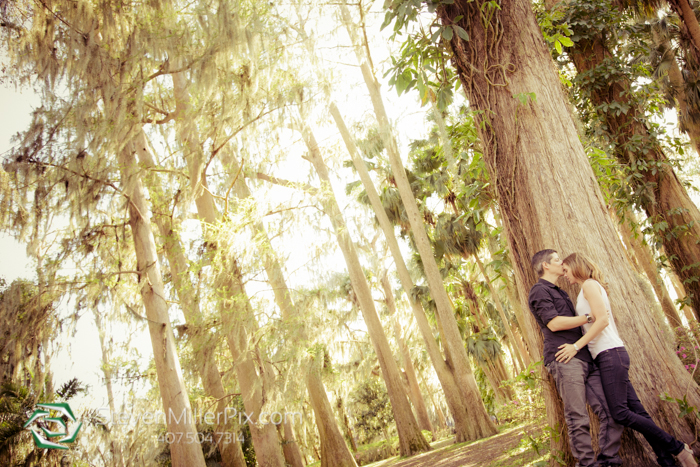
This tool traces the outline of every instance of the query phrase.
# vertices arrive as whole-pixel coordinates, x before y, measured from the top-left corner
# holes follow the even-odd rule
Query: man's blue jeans
[[[545,366],[554,379],[560,396],[564,404],[564,409],[571,449],[574,457],[578,460],[577,466],[584,467],[603,465],[622,465],[622,461],[618,454],[623,427],[615,422],[608,408],[605,397],[599,371],[595,364],[574,358],[567,363],[553,361]],[[597,460],[591,444],[590,423],[586,402],[589,404],[600,420],[600,429],[598,442],[600,450]]]
[[[654,451],[660,466],[675,466],[676,464],[672,456],[679,453],[685,445],[657,426],[645,410],[638,398],[628,376],[630,361],[628,354],[624,347],[618,347],[599,353],[595,361],[600,370],[603,387],[611,413],[615,421],[624,426],[630,427],[643,435]]]

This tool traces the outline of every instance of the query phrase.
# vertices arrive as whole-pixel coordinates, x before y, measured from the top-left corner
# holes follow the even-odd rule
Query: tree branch
[[[290,188],[300,189],[314,195],[318,194],[319,190],[316,188],[307,184],[302,183],[292,182],[284,179],[273,177],[259,172],[255,175],[258,179],[267,181],[274,184]]]

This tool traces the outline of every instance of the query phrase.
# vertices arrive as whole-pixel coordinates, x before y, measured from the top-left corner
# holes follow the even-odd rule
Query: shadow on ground
[[[534,424],[509,428],[498,434],[488,438],[469,443],[455,445],[453,439],[442,440],[431,444],[433,451],[414,456],[407,459],[402,459],[395,457],[368,465],[368,467],[421,467],[425,466],[436,467],[499,467],[522,466],[539,457],[531,450],[514,453],[509,452],[518,446],[522,437],[527,433],[538,432],[542,430],[540,425]]]

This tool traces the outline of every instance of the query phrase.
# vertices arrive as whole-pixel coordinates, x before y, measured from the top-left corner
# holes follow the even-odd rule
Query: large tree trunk
[[[592,104],[598,106],[615,102],[631,106],[627,112],[620,112],[610,109],[603,114],[608,133],[616,145],[614,152],[618,160],[642,175],[642,179],[631,178],[633,189],[644,194],[641,205],[654,225],[665,223],[666,227],[657,234],[673,268],[684,283],[697,314],[700,309],[700,245],[697,241],[700,236],[700,211],[690,198],[659,144],[649,133],[643,119],[643,113],[632,100],[631,86],[628,80],[621,78],[604,84],[598,80],[590,92]],[[568,52],[578,72],[587,73],[601,66],[609,66],[605,63],[613,58],[601,33],[586,29],[578,31],[580,38]],[[638,147],[644,143],[645,153],[628,149]],[[550,7],[555,3],[549,0],[545,3]],[[573,29],[576,33],[580,26]]]
[[[399,438],[399,449],[402,456],[408,456],[431,449],[421,432],[416,421],[402,386],[402,379],[374,305],[371,292],[339,207],[332,191],[330,178],[315,138],[308,126],[304,123],[301,127],[302,136],[309,151],[309,159],[316,171],[323,186],[321,202],[333,226],[339,246],[344,257],[355,293],[374,348],[378,358],[391,403]]]
[[[618,224],[623,241],[626,245],[633,253],[639,265],[649,281],[654,290],[663,312],[669,324],[674,330],[682,325],[681,319],[670,296],[666,287],[661,278],[649,246],[643,243],[641,238],[634,235],[629,225],[624,220]]]
[[[389,281],[388,276],[388,271],[385,270],[381,275],[380,280],[384,293],[388,310],[394,325],[395,334],[408,382],[410,394],[410,398],[416,411],[421,430],[430,431],[435,439],[435,433],[429,418],[423,397],[416,376],[415,370],[409,350],[403,337],[403,331],[397,315],[396,305]]]
[[[145,196],[134,155],[136,151],[133,142],[128,142],[119,154],[124,192],[128,198],[129,222],[132,232],[136,254],[140,291],[145,306],[158,380],[168,431],[183,439],[197,439],[197,431],[193,421],[192,412],[183,378],[170,321],[155,243],[148,215],[150,211]],[[204,467],[205,463],[200,444],[195,443],[176,442],[170,445],[173,467]]]
[[[409,292],[415,288],[403,258],[392,225],[382,205],[381,201],[364,162],[360,157],[350,134],[335,104],[330,104],[330,110],[367,193],[394,260],[402,287],[407,292],[407,296],[430,358],[444,392],[446,400],[455,422],[456,443],[477,439],[486,435],[478,423],[473,422],[471,411],[486,411],[475,381],[473,385],[461,386],[455,374],[467,370],[474,381],[470,366],[465,369],[449,360],[445,360],[436,341],[422,305]],[[450,326],[457,327],[456,318],[452,315],[444,317]],[[438,321],[440,335],[444,335],[442,328],[442,321]]]
[[[167,215],[155,214],[154,219],[163,242],[163,246],[169,265],[174,288],[178,296],[181,308],[186,322],[191,329],[189,336],[194,353],[194,359],[206,394],[217,402],[217,413],[224,414],[230,400],[226,394],[215,357],[216,351],[216,340],[201,327],[202,315],[196,296],[192,292],[194,288],[187,275],[187,260],[184,253],[179,235],[171,217]],[[237,434],[231,437],[223,436],[216,436],[217,443],[224,467],[245,467],[246,464]],[[145,134],[141,131],[137,137],[137,153],[140,164],[147,169],[155,168],[155,161]],[[153,174],[146,176],[151,199],[166,200],[159,181]],[[235,428],[217,418],[220,422],[216,428],[216,433],[235,432]]]
[[[544,248],[555,248],[565,255],[574,251],[584,254],[599,264],[610,281],[610,296],[615,318],[632,360],[630,377],[645,408],[660,426],[685,441],[694,439],[694,421],[679,419],[677,407],[661,401],[658,394],[666,392],[677,398],[687,394],[689,403],[697,407],[700,402],[698,389],[655,327],[650,311],[626,258],[613,224],[607,215],[603,199],[567,108],[567,101],[528,0],[503,1],[497,10],[487,1],[458,0],[452,5],[441,5],[437,11],[443,25],[457,24],[468,32],[470,40],[465,42],[455,33],[452,39],[453,62],[472,108],[479,112],[477,122],[485,159],[498,199],[521,297],[528,296],[528,289],[538,280],[530,265],[531,255]],[[561,406],[551,378],[544,372],[545,384],[544,391],[549,426],[565,427]],[[652,465],[640,443],[625,443],[622,453],[627,464],[637,466]],[[542,350],[542,338],[532,316],[528,313],[526,331],[531,350]],[[553,442],[553,449],[569,452],[567,435]],[[537,96],[523,104],[516,96]]]
[[[419,210],[408,180],[388,116],[385,109],[378,82],[369,65],[356,30],[353,27],[349,11],[345,4],[341,4],[341,13],[351,39],[373,107],[378,124],[380,135],[385,146],[399,193],[408,217],[415,243],[423,264],[431,295],[436,304],[437,316],[443,327],[441,335],[445,348],[448,364],[456,369],[454,376],[466,399],[466,404],[470,409],[471,434],[468,439],[480,438],[495,434],[497,430],[483,405],[455,319],[452,306],[444,286],[440,272],[434,257],[434,253],[426,232],[422,215]]]

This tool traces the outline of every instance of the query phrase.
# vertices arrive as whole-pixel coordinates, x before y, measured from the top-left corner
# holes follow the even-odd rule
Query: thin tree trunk
[[[357,465],[338,428],[333,411],[321,379],[321,367],[323,363],[323,355],[317,355],[309,360],[308,365],[312,368],[306,369],[307,386],[321,440],[321,453],[316,452],[321,460],[321,467],[356,467]],[[336,433],[327,433],[331,429]]]
[[[675,57],[674,52],[667,73],[673,94],[677,101],[677,112],[680,129],[688,135],[692,146],[698,156],[700,156],[700,123],[689,115],[690,106],[688,100],[688,95],[685,88],[685,81],[683,78],[682,72]],[[673,50],[673,46],[669,44],[669,54]]]
[[[423,385],[430,397],[438,419],[438,427],[442,429],[447,428],[447,425],[444,413],[440,407],[437,403],[435,399],[434,392],[426,385],[425,378],[421,374],[421,378]]]
[[[226,408],[230,400],[226,395],[218,366],[215,359],[216,349],[216,340],[200,327],[202,316],[201,310],[193,292],[194,288],[187,275],[187,262],[179,236],[170,216],[159,214],[155,214],[154,220],[159,230],[160,236],[163,240],[163,246],[169,265],[174,288],[177,294],[186,323],[191,327],[190,342],[195,354],[194,360],[206,394],[217,402],[217,413],[226,415]],[[224,467],[245,467],[246,462],[234,427],[226,424],[218,417],[216,433],[233,432],[234,436],[215,436]],[[137,153],[140,164],[148,169],[157,167],[143,130],[137,137]],[[152,199],[166,200],[161,188],[160,181],[153,175],[146,175],[148,187]]]
[[[454,316],[454,311],[444,286],[440,272],[434,257],[434,253],[426,232],[424,223],[408,180],[385,108],[380,91],[379,84],[371,70],[357,34],[353,26],[347,6],[341,3],[341,13],[352,42],[373,107],[378,122],[380,135],[385,146],[399,193],[408,217],[415,242],[423,264],[431,295],[436,305],[437,314],[443,326],[444,335],[442,336],[446,351],[448,364],[456,369],[454,376],[466,399],[466,404],[470,409],[470,421],[473,434],[468,439],[480,438],[496,434],[497,430],[483,405]]]
[[[403,258],[392,225],[388,218],[365,164],[359,156],[357,149],[343,120],[335,104],[330,104],[330,110],[367,193],[394,260],[402,287],[407,292],[407,296],[430,358],[444,392],[446,400],[455,421],[456,439],[458,443],[479,438],[486,435],[479,425],[473,423],[471,411],[486,411],[468,362],[466,369],[459,365],[465,361],[463,359],[455,364],[451,359],[445,360],[436,341],[422,305],[409,293],[415,288]],[[474,384],[461,385],[455,373],[468,372]],[[457,324],[454,316],[451,312],[445,319],[452,326],[456,328]],[[442,326],[442,321],[438,320],[440,335],[445,335]]]
[[[301,128],[302,136],[309,150],[309,158],[324,186],[321,202],[333,226],[341,250],[345,259],[353,288],[357,297],[373,346],[377,355],[390,398],[395,421],[399,437],[399,449],[402,456],[408,456],[431,449],[419,428],[402,387],[402,379],[375,308],[372,295],[354,246],[349,236],[341,211],[333,194],[329,175],[325,164],[320,154],[319,148],[314,136],[307,125],[303,124]]]
[[[134,155],[135,151],[134,142],[129,142],[119,154],[124,192],[128,198],[129,222],[133,236],[139,274],[140,291],[145,307],[162,401],[166,418],[168,431],[186,439],[196,439],[197,431],[192,418],[192,412],[183,378],[170,321],[155,243],[148,215],[149,211]],[[170,445],[172,462],[174,467],[204,467],[205,463],[200,444],[178,442]]]
[[[686,295],[685,290],[683,286],[678,278],[673,271],[670,271],[669,277],[679,300],[684,299]],[[681,308],[688,323],[692,324],[697,322],[696,315],[692,307],[686,305]]]
[[[510,323],[506,316],[500,299],[495,289],[492,284],[490,279],[480,258],[475,253],[474,257],[483,277],[484,277],[499,314],[502,321],[508,337],[512,342],[516,342],[515,338],[511,329]],[[516,355],[518,359],[518,363],[523,367],[523,361],[520,356],[520,353],[516,352]]]
[[[261,221],[254,221],[253,228],[260,245],[260,251],[263,258],[263,266],[274,294],[276,303],[280,309],[287,334],[295,345],[308,339],[308,332],[304,321],[298,312],[290,294],[280,262],[274,251],[266,230]],[[301,460],[301,453],[295,439],[293,430],[285,424],[284,431],[285,437],[282,441],[283,449],[287,463],[293,465]],[[235,195],[240,199],[252,198],[252,195],[243,177],[239,177],[234,183]],[[223,161],[229,168],[232,173],[240,173],[242,168],[232,151],[224,151],[222,157]],[[326,430],[327,434],[334,432]]]
[[[410,392],[410,398],[416,410],[418,416],[418,420],[421,430],[431,431],[434,440],[436,436],[429,418],[423,397],[419,387],[413,364],[408,347],[403,338],[403,334],[396,310],[396,306],[393,294],[388,278],[388,271],[385,270],[381,276],[380,281],[385,295],[387,307],[392,320],[394,324],[395,334],[398,345],[402,358],[403,366],[406,373]]]
[[[262,374],[258,374],[254,360],[250,356],[247,341],[248,326],[258,327],[242,281],[242,276],[235,258],[222,258],[229,268],[218,271],[217,283],[224,291],[233,296],[225,296],[219,303],[222,320],[227,332],[227,343],[234,360],[245,411],[253,417],[259,416],[266,397],[264,379],[271,376],[261,367]],[[181,142],[188,151],[187,163],[198,215],[205,224],[203,229],[207,238],[211,226],[217,222],[219,215],[207,186],[206,174],[201,172],[205,166],[201,143],[193,120],[185,117],[192,111],[184,72],[172,74],[177,116],[176,121]],[[276,428],[271,424],[250,423],[250,430],[258,464],[263,467],[284,467],[285,463]],[[236,303],[244,316],[234,320],[232,302]],[[217,242],[213,241],[210,244],[216,248]]]
[[[522,356],[526,367],[531,365],[533,361],[531,354],[527,346],[527,341],[522,338],[522,332],[518,333],[518,328],[522,331],[526,329],[526,325],[522,303],[518,293],[518,286],[511,281],[508,273],[505,272],[500,275],[504,282],[506,295],[516,317],[517,327],[511,328],[516,337],[518,347],[521,351]],[[493,211],[494,218],[498,227],[502,228],[502,224],[500,218],[500,213]],[[493,254],[501,248],[489,241],[489,250]]]
[[[336,404],[338,411],[341,416],[343,428],[345,429],[346,434],[345,438],[350,445],[350,447],[353,453],[357,452],[357,447],[347,414],[345,408],[342,398],[338,395],[336,395]]]
[[[303,467],[304,465],[299,447],[294,435],[293,426],[286,418],[283,423],[277,425],[278,434],[281,441],[286,464],[291,467]]]
[[[112,370],[110,358],[110,352],[105,343],[105,330],[102,321],[102,315],[96,307],[92,309],[98,333],[102,357],[102,363],[101,367],[105,380],[105,386],[107,391],[108,403],[111,414],[117,414],[114,402],[114,398],[112,382]],[[112,454],[112,463],[113,467],[123,467],[124,465],[121,446],[114,433],[109,432],[110,446]]]
[[[667,0],[672,9],[678,16],[686,27],[694,48],[693,52],[695,57],[700,57],[700,26],[693,10],[688,0]]]
[[[662,428],[686,441],[694,439],[693,421],[677,418],[678,408],[659,399],[659,392],[665,391],[678,398],[686,394],[691,405],[700,404],[698,389],[660,334],[650,315],[650,310],[636,281],[612,222],[607,215],[603,198],[568,111],[567,102],[529,1],[517,0],[501,3],[497,9],[486,0],[457,0],[451,5],[440,5],[437,10],[442,25],[458,25],[467,31],[471,40],[465,42],[455,33],[450,43],[454,55],[452,60],[472,108],[478,112],[476,125],[481,139],[484,157],[501,210],[504,227],[521,297],[528,296],[528,289],[538,280],[529,263],[534,253],[545,248],[554,248],[565,254],[572,251],[580,252],[594,260],[611,280],[609,293],[617,325],[632,360],[630,378],[646,410]],[[553,450],[569,452],[562,407],[551,379],[544,371],[544,390],[549,426],[559,426],[563,435],[558,442],[553,438]],[[625,443],[621,452],[626,463],[637,466],[652,465],[640,443]],[[539,350],[536,360],[541,358],[542,340],[533,318],[529,315],[526,333],[531,351]],[[535,100],[522,101],[513,97],[524,94],[537,96]]]

